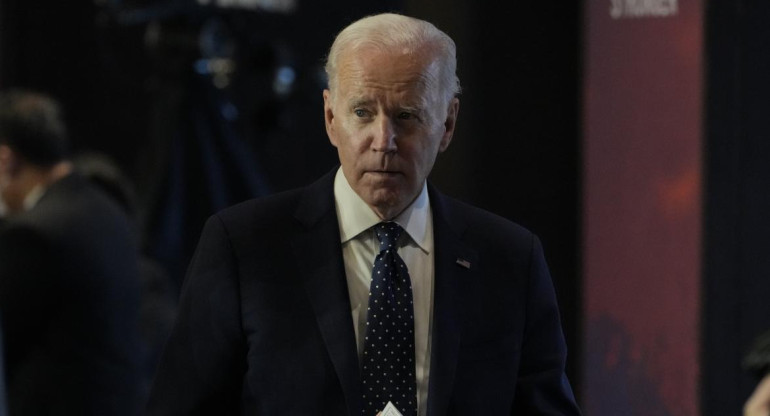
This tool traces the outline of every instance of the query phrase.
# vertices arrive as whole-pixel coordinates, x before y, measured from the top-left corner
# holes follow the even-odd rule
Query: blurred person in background
[[[137,323],[138,319],[139,289],[137,252],[129,221],[117,205],[73,170],[69,157],[69,143],[60,108],[50,97],[27,91],[16,90],[0,94],[0,196],[7,211],[5,222],[0,231],[0,311],[4,338],[6,377],[10,415],[135,415],[141,405],[139,382],[140,368]]]
[[[142,389],[144,397],[148,393],[162,350],[172,326],[177,305],[178,292],[174,283],[162,265],[140,251],[139,262],[139,271],[141,287],[141,294],[139,320],[139,328],[142,356]],[[73,157],[73,163],[76,171],[102,191],[120,206],[138,231],[141,227],[137,223],[137,204],[133,185],[116,163],[105,154],[93,152],[85,152]]]

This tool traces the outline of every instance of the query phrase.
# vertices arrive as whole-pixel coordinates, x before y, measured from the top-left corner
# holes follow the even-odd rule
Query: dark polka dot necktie
[[[415,366],[414,341],[414,323],[411,281],[404,261],[397,253],[397,241],[403,229],[394,222],[378,223],[374,228],[379,242],[379,252],[374,261],[369,297],[362,369],[364,416],[374,416],[383,409],[390,400],[404,416],[415,416],[417,412]]]

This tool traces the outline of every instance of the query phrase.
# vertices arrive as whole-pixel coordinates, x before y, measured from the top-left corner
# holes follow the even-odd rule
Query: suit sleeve
[[[184,415],[239,414],[243,377],[245,372],[246,349],[241,326],[239,283],[236,260],[225,227],[219,218],[214,216],[207,221],[185,280],[175,323],[161,359],[154,381],[148,405],[148,415]]]
[[[567,349],[561,327],[554,289],[540,242],[537,237],[533,237],[530,264],[525,328],[520,367],[513,414],[544,415],[581,415],[565,373]]]

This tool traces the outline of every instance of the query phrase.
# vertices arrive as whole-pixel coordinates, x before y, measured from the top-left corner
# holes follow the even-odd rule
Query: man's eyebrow
[[[400,106],[400,110],[416,114],[419,114],[423,112],[423,107],[416,105],[403,105],[405,106]]]
[[[348,105],[351,110],[361,107],[368,107],[374,104],[376,100],[369,98],[365,98],[354,98],[349,101]],[[397,107],[397,111],[404,111],[419,115],[425,113],[425,107],[421,105],[414,103],[416,104],[409,103],[411,104],[405,104]]]
[[[374,101],[373,100],[365,98],[356,98],[351,100],[350,99],[349,106],[350,108],[354,108],[371,105],[370,104]]]

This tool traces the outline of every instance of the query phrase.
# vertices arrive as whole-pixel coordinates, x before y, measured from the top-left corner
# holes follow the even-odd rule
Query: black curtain
[[[707,93],[705,125],[706,164],[703,273],[702,366],[701,406],[703,416],[740,414],[743,405],[758,380],[741,368],[741,361],[756,338],[770,328],[770,211],[770,112],[770,26],[766,25],[770,17],[770,3],[762,1],[736,0],[716,0],[708,2],[706,21],[706,89]]]
[[[579,390],[578,382],[581,315],[581,267],[580,257],[582,160],[580,127],[582,2],[509,2],[456,0],[444,2],[440,8],[428,0],[408,1],[409,12],[433,22],[451,35],[458,45],[458,72],[463,88],[457,130],[449,150],[438,157],[432,180],[445,192],[521,224],[540,236],[554,281],[569,350],[568,375],[575,389]]]

